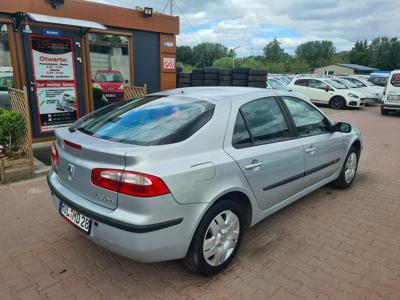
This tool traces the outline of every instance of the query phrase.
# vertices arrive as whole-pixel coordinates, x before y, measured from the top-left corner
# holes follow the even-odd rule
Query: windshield
[[[337,78],[333,79],[331,79],[342,84],[349,88],[357,88],[359,87],[355,84],[345,79]]]
[[[273,89],[278,90],[282,90],[287,91],[287,89],[283,84],[278,81],[274,79],[268,79],[268,83],[272,88]]]
[[[129,101],[122,104],[113,106],[109,109],[100,110],[87,120],[85,120],[76,127],[80,131],[95,137],[125,143],[141,145],[158,145],[176,143],[184,140],[191,136],[211,119],[215,105],[209,102],[181,96],[153,96]]]
[[[349,78],[347,77],[344,79],[352,83],[358,87],[365,87],[366,85],[362,82],[360,80],[353,78]]]
[[[340,89],[348,89],[348,87],[341,83],[336,80],[329,79],[325,79],[326,82],[331,85],[335,88]]]
[[[122,82],[124,81],[122,76],[120,73],[102,72],[97,72],[96,74],[95,81],[100,82]]]

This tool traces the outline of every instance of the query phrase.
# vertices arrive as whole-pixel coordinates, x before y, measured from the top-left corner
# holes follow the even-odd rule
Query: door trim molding
[[[338,158],[329,162],[308,170],[300,174],[295,175],[286,179],[280,181],[270,185],[263,188],[263,191],[265,191],[273,189],[280,186],[284,185],[302,178],[322,170],[336,164],[342,159]]]

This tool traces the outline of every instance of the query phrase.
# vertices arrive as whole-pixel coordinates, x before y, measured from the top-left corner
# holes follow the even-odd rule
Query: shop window
[[[131,68],[129,52],[129,39],[127,36],[95,33],[89,33],[89,43],[91,70],[92,74],[93,96],[95,109],[103,106],[108,103],[122,101],[123,99],[125,85],[131,85]]]
[[[9,107],[8,88],[10,87],[14,87],[13,72],[11,61],[9,41],[7,26],[6,24],[0,24],[0,107],[7,108]]]

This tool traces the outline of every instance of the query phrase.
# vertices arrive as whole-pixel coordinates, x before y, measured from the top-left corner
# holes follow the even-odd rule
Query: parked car
[[[75,97],[74,97],[69,94],[63,94],[63,96],[61,100],[57,102],[56,107],[57,110],[68,112],[74,112],[76,109],[76,101]]]
[[[392,72],[391,72],[386,86],[384,92],[381,105],[381,112],[383,115],[387,115],[390,111],[400,111],[400,70],[396,70]]]
[[[94,82],[98,84],[101,88],[104,95],[108,100],[108,101],[113,102],[120,101],[124,99],[124,94],[125,82],[123,77],[120,71],[112,70],[100,70],[95,73]]]
[[[383,95],[384,87],[376,85],[373,84],[363,77],[349,76],[339,76],[351,82],[361,88],[367,89],[370,93],[372,97],[374,95],[379,99],[379,103],[380,102]]]
[[[0,107],[8,109],[10,104],[9,105],[8,89],[9,87],[13,87],[14,86],[13,73],[11,72],[6,72],[0,71]]]
[[[330,79],[334,81],[338,82],[348,87],[350,90],[355,91],[361,94],[365,102],[365,104],[376,104],[380,102],[380,99],[379,94],[374,93],[366,87],[361,87],[347,79],[342,77],[333,76],[329,76]]]
[[[365,102],[364,95],[354,90],[349,90],[349,88],[343,84],[326,77],[313,77],[299,77],[292,80],[287,87],[291,90],[305,95],[310,98],[312,102],[323,104],[329,104],[331,108],[338,109],[343,109],[347,107],[365,107]]]
[[[386,84],[388,80],[390,73],[386,72],[375,72],[370,74],[370,78],[368,79],[372,84],[384,87]]]
[[[283,84],[278,80],[274,78],[268,78],[267,81],[267,88],[271,89],[280,90],[288,91],[288,90],[287,86]]]
[[[69,128],[57,129],[52,151],[53,168],[47,176],[55,205],[62,216],[95,243],[121,255],[143,262],[183,259],[190,269],[204,275],[212,275],[224,269],[236,255],[246,227],[252,226],[273,213],[328,183],[344,188],[351,186],[355,177],[362,148],[361,133],[349,124],[332,122],[305,97],[296,93],[254,88],[226,87],[195,87],[159,92],[137,100],[112,104],[82,118]]]

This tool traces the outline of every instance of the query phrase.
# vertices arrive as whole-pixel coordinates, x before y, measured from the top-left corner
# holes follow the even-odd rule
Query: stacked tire
[[[219,72],[219,86],[232,86],[232,76],[233,72],[232,69],[220,69]]]
[[[192,74],[192,86],[203,86],[204,84],[204,75],[205,77],[204,69],[193,69]]]
[[[235,86],[240,86],[247,87],[248,85],[248,79],[250,68],[242,67],[235,67],[234,69],[233,67],[232,81],[232,85]]]
[[[215,68],[209,67],[210,68],[205,68],[204,77],[204,86],[218,86],[219,82],[219,68]]]
[[[249,72],[248,81],[248,85],[249,87],[266,88],[267,86],[266,79],[267,81],[267,71],[262,69],[251,69]]]
[[[177,86],[178,88],[191,87],[192,85],[192,73],[179,72],[178,74],[177,72]]]

